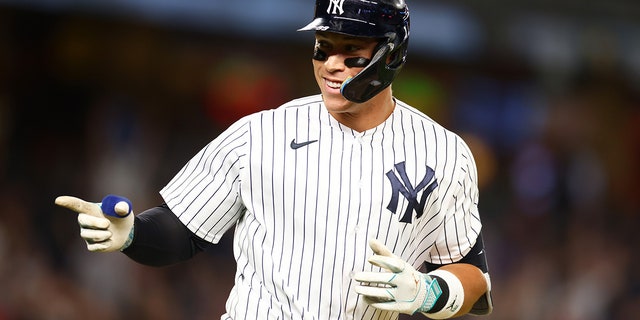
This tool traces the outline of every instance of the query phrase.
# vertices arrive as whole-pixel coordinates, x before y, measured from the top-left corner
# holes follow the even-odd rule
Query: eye
[[[350,53],[357,52],[363,49],[361,46],[357,45],[350,44],[345,46],[345,50]]]
[[[325,61],[327,60],[327,56],[326,52],[317,47],[314,50],[313,57],[311,57],[315,60],[320,61]]]
[[[316,45],[314,46],[318,49],[322,49],[326,50],[331,48],[330,44],[327,42],[323,40],[316,40]]]

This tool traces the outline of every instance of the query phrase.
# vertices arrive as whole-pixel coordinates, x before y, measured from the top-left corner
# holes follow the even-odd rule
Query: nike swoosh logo
[[[294,138],[291,142],[290,147],[295,150],[313,143],[318,141],[319,140],[314,140],[298,143],[297,144]]]

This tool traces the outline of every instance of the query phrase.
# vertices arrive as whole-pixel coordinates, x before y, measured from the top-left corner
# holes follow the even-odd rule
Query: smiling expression
[[[342,96],[340,89],[344,81],[354,76],[364,68],[362,67],[348,67],[345,63],[345,59],[354,58],[363,58],[370,59],[376,46],[378,43],[378,39],[348,36],[340,34],[327,32],[317,32],[315,50],[322,52],[322,59],[313,59],[313,64],[315,77],[322,94],[327,109],[332,113],[349,112],[356,107],[354,102],[349,101]]]

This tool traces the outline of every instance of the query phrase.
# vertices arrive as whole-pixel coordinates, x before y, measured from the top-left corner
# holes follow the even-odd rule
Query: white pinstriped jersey
[[[364,132],[357,132],[340,124],[327,112],[320,95],[293,100],[279,108],[250,115],[238,121],[196,154],[161,191],[163,198],[184,224],[201,238],[216,244],[227,230],[235,225],[234,252],[237,263],[235,283],[226,305],[227,312],[221,319],[395,319],[398,315],[378,310],[367,305],[353,290],[355,283],[350,279],[354,272],[375,269],[366,260],[372,253],[368,246],[369,238],[380,239],[397,255],[419,268],[423,261],[440,264],[458,261],[472,248],[481,228],[477,206],[478,198],[476,166],[468,147],[460,138],[415,109],[398,100],[391,116],[382,124]]]

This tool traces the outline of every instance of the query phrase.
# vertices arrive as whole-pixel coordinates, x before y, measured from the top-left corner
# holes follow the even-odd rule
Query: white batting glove
[[[372,264],[391,272],[359,272],[354,275],[354,280],[361,282],[355,289],[356,293],[362,295],[365,302],[378,309],[397,312],[411,315],[417,312],[426,312],[430,310],[442,293],[437,281],[429,276],[417,271],[409,264],[395,255],[378,240],[372,239],[368,243],[375,254],[367,260]]]
[[[69,209],[78,213],[78,221],[80,228],[80,235],[86,242],[88,250],[94,252],[109,252],[123,250],[130,244],[133,234],[134,215],[130,203],[126,198],[111,195],[104,198],[102,203],[91,203],[75,197],[67,196],[61,196],[55,199],[55,203],[60,206]]]

